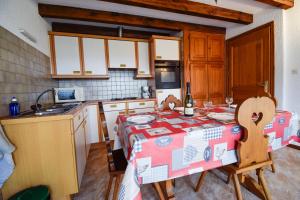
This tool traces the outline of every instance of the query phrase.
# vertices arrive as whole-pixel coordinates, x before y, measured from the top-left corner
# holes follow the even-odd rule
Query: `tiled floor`
[[[273,200],[300,200],[300,151],[286,147],[275,152],[274,153],[274,157],[277,171],[276,174],[271,173],[270,170],[266,170],[265,173],[271,195]],[[217,170],[213,170],[205,179],[204,183],[200,191],[196,193],[192,190],[198,179],[199,174],[176,179],[175,196],[177,200],[190,200],[194,199],[209,200],[218,200],[236,199],[232,182],[228,185],[224,183],[225,177],[222,173]],[[108,171],[106,163],[106,152],[104,144],[92,145],[90,152],[85,173],[83,179],[79,193],[75,196],[75,200],[99,200],[104,199],[105,190],[108,182]],[[142,188],[143,199],[148,200],[154,200],[158,198],[154,190],[151,185],[144,185]],[[258,199],[257,197],[247,191],[246,189],[242,188],[243,195],[245,200],[254,200]]]

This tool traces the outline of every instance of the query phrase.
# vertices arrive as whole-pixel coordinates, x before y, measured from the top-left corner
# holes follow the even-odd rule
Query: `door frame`
[[[265,28],[269,28],[271,33],[270,34],[270,80],[269,87],[271,95],[274,97],[274,90],[275,84],[274,80],[275,76],[275,50],[274,31],[274,20],[270,22],[250,30],[239,35],[233,37],[227,40],[226,41],[226,53],[225,70],[227,71],[226,78],[226,86],[227,84],[226,91],[226,95],[232,96],[231,87],[232,87],[230,79],[231,78],[230,59],[228,58],[230,54],[229,53],[230,49],[229,47],[229,43],[237,38],[246,36],[252,33]]]

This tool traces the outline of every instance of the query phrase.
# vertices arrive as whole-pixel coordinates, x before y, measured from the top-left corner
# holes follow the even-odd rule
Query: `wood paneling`
[[[184,29],[203,31],[208,31],[221,33],[225,33],[225,28],[222,28],[189,23],[180,22],[176,21],[153,18],[140,16],[117,13],[110,12],[104,11],[79,8],[63,6],[44,4],[39,4],[38,6],[39,10],[39,14],[43,17],[47,17],[64,19],[68,19],[86,21],[107,23],[125,25],[153,28],[180,31]]]
[[[83,34],[98,35],[107,36],[118,37],[118,29],[116,28],[112,28],[96,26],[85,25],[75,24],[61,23],[56,22],[52,23],[52,31],[57,32],[76,33]],[[166,33],[162,33],[143,31],[135,30],[123,29],[123,37],[128,38],[148,39],[153,35],[160,35],[167,36],[170,35]]]
[[[104,0],[104,1],[129,5],[137,6],[166,11],[183,14],[195,16],[205,17],[206,18],[215,19],[232,22],[243,24],[249,24],[253,22],[253,15],[248,13],[243,12],[211,5],[206,4],[197,2],[189,1],[167,0],[110,0]]]
[[[208,61],[224,61],[225,45],[225,36],[220,34],[221,35],[214,34],[210,34],[207,36],[208,52]]]
[[[209,87],[208,92],[209,90],[210,99],[212,100],[213,104],[219,104],[224,103],[225,95],[225,80],[224,73],[225,75],[224,68],[224,64],[222,63],[212,63],[207,65],[208,75],[208,83]]]
[[[273,97],[274,93],[274,34],[273,23],[269,23],[231,39],[227,41],[228,61],[227,65],[230,71],[229,82],[229,92],[233,97],[235,103],[240,103],[245,99],[251,97],[265,95],[264,84],[267,80],[269,87],[269,91]]]
[[[207,67],[205,63],[199,63],[197,64],[191,64],[190,67],[191,75],[190,73],[191,81],[191,92],[194,100],[196,100],[196,104],[199,106],[201,106],[203,105],[203,101],[208,99],[208,87],[207,71]]]
[[[257,1],[271,5],[277,7],[281,8],[286,9],[292,8],[294,5],[294,0],[255,0]]]
[[[225,44],[224,35],[219,34],[215,34],[204,32],[188,31],[184,31],[184,80],[185,83],[189,81],[191,82],[191,90],[193,98],[197,101],[197,106],[203,107],[203,101],[212,100],[214,104],[224,103],[225,93],[225,81],[224,58],[224,49]]]

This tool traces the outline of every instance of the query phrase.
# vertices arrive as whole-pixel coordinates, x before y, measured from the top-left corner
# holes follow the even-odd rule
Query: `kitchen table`
[[[179,113],[174,111],[160,112],[147,113],[153,115],[157,118],[149,124],[137,125],[127,121],[128,115],[120,115],[117,120],[118,132],[117,142],[123,150],[128,161],[128,165],[119,192],[119,200],[143,199],[139,188],[143,184],[154,183],[168,180],[216,168],[237,162],[236,149],[237,142],[241,139],[243,133],[242,128],[233,121],[231,122],[218,121],[197,112],[194,117],[186,117]],[[297,115],[286,111],[277,111],[273,121],[265,127],[265,134],[269,136],[269,151],[277,150],[285,146],[294,141],[300,142],[300,134]],[[235,113],[234,109],[230,109],[226,107],[214,107],[209,112],[224,113]]]

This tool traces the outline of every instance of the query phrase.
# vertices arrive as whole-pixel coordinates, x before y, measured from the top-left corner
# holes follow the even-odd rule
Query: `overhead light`
[[[123,26],[119,26],[118,29],[118,37],[123,37]]]
[[[36,41],[35,37],[25,30],[21,28],[18,29],[21,34],[31,41],[31,42],[36,43]]]

